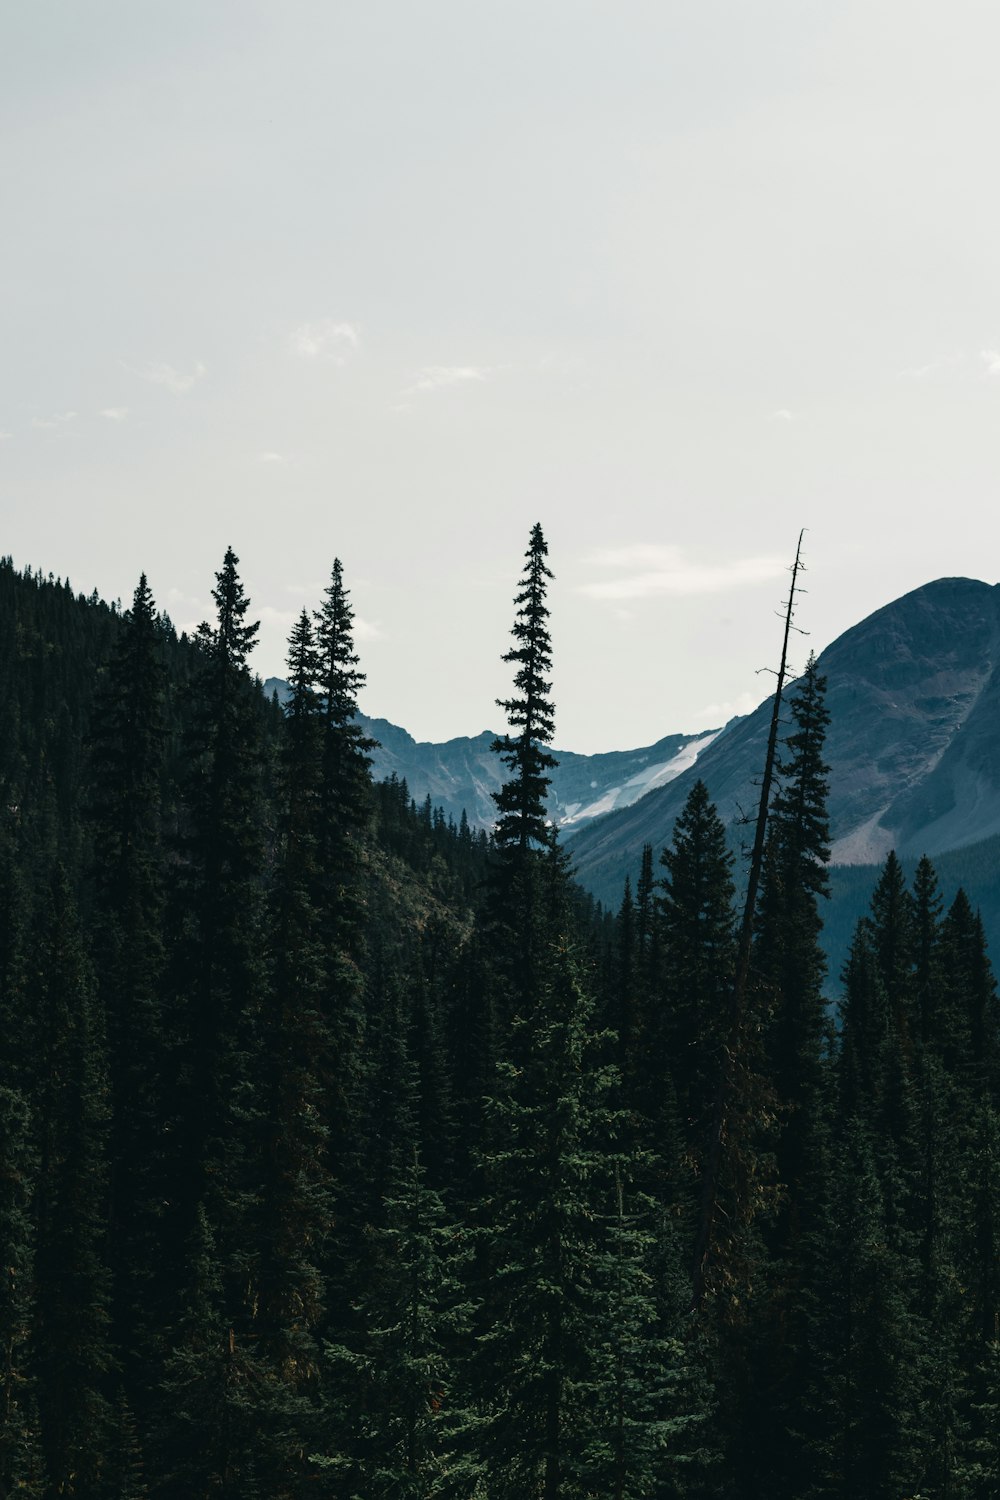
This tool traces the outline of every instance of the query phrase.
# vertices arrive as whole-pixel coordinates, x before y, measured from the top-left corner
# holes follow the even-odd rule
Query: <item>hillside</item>
[[[960,578],[936,580],[889,604],[842,635],[821,654],[818,665],[827,678],[831,722],[827,745],[834,862],[842,865],[877,864],[892,847],[906,855],[939,855],[977,842],[1000,831],[1000,590],[983,582]],[[734,723],[700,755],[696,766],[624,810],[614,812],[573,836],[571,847],[578,879],[602,901],[618,901],[625,874],[636,869],[643,844],[665,845],[694,780],[702,778],[737,844],[741,814],[754,809],[770,714],[769,700],[752,714]]]

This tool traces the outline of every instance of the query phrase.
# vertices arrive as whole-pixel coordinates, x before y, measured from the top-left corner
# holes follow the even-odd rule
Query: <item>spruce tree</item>
[[[34,1230],[32,1210],[38,1162],[32,1139],[30,1113],[24,1095],[0,1085],[0,1243],[3,1259],[3,1273],[0,1277],[0,1495],[42,1498],[39,1437],[35,1385],[30,1365],[30,1338],[34,1307]]]
[[[192,1222],[194,1205],[204,1200],[223,1245],[234,1248],[251,1126],[253,1051],[265,985],[263,874],[261,704],[247,666],[260,622],[246,623],[250,604],[237,571],[238,557],[228,548],[212,594],[217,608],[216,625],[202,624],[197,635],[200,663],[194,723],[190,740],[190,829],[181,870],[181,924],[173,960],[173,977],[181,992],[179,996],[187,1050],[180,1090],[187,1103],[183,1170],[188,1223]],[[223,1233],[223,1219],[232,1221]]]
[[[127,1368],[128,1399],[135,1400],[157,1357],[154,1282],[160,1224],[165,1068],[160,986],[163,963],[163,882],[160,840],[161,790],[166,732],[164,708],[165,684],[161,629],[146,578],[142,574],[99,693],[91,735],[92,801],[97,896],[94,947],[102,1000],[107,1022],[111,1097],[109,1255],[114,1287],[113,1339]]]
[[[114,1359],[109,1344],[110,1281],[106,1259],[108,1099],[104,1030],[92,976],[83,948],[75,904],[65,872],[57,866],[39,910],[34,949],[37,975],[32,999],[41,1018],[42,1053],[39,1074],[44,1080],[36,1110],[39,1158],[36,1201],[35,1310],[32,1342],[43,1457],[54,1493],[99,1496],[113,1431],[108,1385]]]
[[[608,1099],[616,1075],[600,1060],[607,1041],[590,1030],[594,1004],[579,976],[571,950],[561,945],[530,1020],[516,1021],[514,1046],[523,1063],[501,1067],[493,1108],[497,1124],[495,1140],[483,1164],[485,1196],[477,1215],[486,1249],[484,1321],[473,1363],[479,1406],[479,1449],[485,1465],[487,1492],[501,1500],[537,1496],[542,1500],[580,1500],[589,1492],[588,1466],[606,1463],[592,1448],[595,1424],[612,1422],[621,1367],[615,1356],[624,1283],[632,1285],[626,1300],[643,1295],[641,1276],[632,1269],[644,1246],[626,1235],[609,1246],[601,1209],[612,1202],[615,1157],[609,1142],[615,1126]],[[631,1411],[636,1421],[656,1419],[639,1405]]]
[[[374,744],[357,723],[357,696],[365,681],[354,645],[354,615],[340,560],[335,558],[322,605],[314,614],[315,668],[314,688],[320,703],[320,770],[316,841],[315,901],[325,974],[321,1018],[330,1040],[320,1077],[323,1091],[322,1124],[328,1135],[330,1172],[337,1189],[336,1210],[337,1232],[332,1238],[325,1273],[331,1283],[329,1301],[345,1312],[354,1294],[349,1266],[361,1256],[359,1205],[366,1191],[362,1163],[365,1011],[366,877],[362,853],[372,809],[369,753]]]
[[[323,926],[316,902],[320,789],[320,704],[311,686],[316,671],[310,616],[302,612],[289,642],[289,694],[282,747],[284,790],[280,850],[272,897],[273,971],[265,1023],[266,1063],[261,1080],[263,1144],[260,1191],[252,1222],[255,1253],[252,1337],[255,1357],[261,1373],[257,1389],[259,1437],[256,1478],[276,1498],[297,1493],[309,1471],[305,1456],[313,1442],[320,1381],[319,1333],[326,1312],[322,1269],[334,1218],[323,1080],[331,1065],[329,1028],[324,1014],[327,984]]]
[[[703,1164],[714,1101],[719,1082],[728,1019],[734,960],[732,857],[727,847],[724,829],[702,780],[696,781],[675,824],[672,842],[660,855],[664,874],[658,896],[663,948],[663,1006],[664,1052],[674,1073],[673,1083],[684,1151],[689,1167],[688,1180],[694,1182]]]
[[[820,942],[822,924],[819,903],[828,893],[829,832],[826,811],[827,786],[823,747],[829,716],[825,707],[825,681],[812,658],[790,701],[792,727],[778,765],[779,787],[772,803],[760,898],[756,911],[753,965],[767,1025],[764,1065],[777,1112],[773,1127],[759,1136],[758,1149],[773,1149],[779,1197],[764,1234],[768,1260],[766,1279],[752,1308],[743,1469],[771,1494],[796,1496],[796,1471],[803,1458],[803,1439],[811,1426],[809,1408],[810,1326],[814,1312],[812,1275],[817,1237],[827,1225],[830,1166],[831,1078],[825,1053],[826,1019],[823,986],[826,965]]]
[[[342,563],[335,558],[323,604],[315,614],[315,685],[322,703],[322,764],[318,856],[323,886],[323,908],[333,926],[333,941],[348,958],[356,958],[363,910],[358,869],[361,836],[370,818],[370,750],[376,745],[357,723],[358,695],[365,682],[354,646],[354,610],[344,583]]]
[[[525,1011],[532,1006],[550,936],[560,921],[566,869],[555,848],[555,834],[546,814],[546,795],[555,759],[547,749],[554,734],[554,707],[550,698],[551,644],[548,627],[547,586],[553,576],[545,560],[549,552],[539,523],[531,531],[526,564],[515,600],[514,644],[502,659],[515,667],[514,696],[497,702],[506,713],[511,731],[491,744],[509,773],[498,792],[492,793],[498,816],[493,832],[496,860],[492,880],[492,908],[497,963],[510,988],[509,1007]]]
[[[447,1221],[441,1198],[426,1182],[414,1147],[408,1164],[400,1167],[383,1206],[382,1225],[371,1238],[372,1269],[362,1301],[363,1336],[354,1345],[329,1345],[328,1358],[343,1385],[353,1393],[356,1413],[350,1433],[342,1423],[334,1423],[333,1452],[313,1456],[313,1463],[346,1481],[347,1489],[375,1500],[423,1500],[435,1494],[471,1494],[479,1465],[467,1439],[468,1417],[456,1372],[458,1353],[468,1333],[472,1309],[465,1295],[462,1274],[469,1256],[460,1229]]]
[[[553,576],[545,561],[549,551],[539,523],[532,528],[524,573],[515,601],[517,611],[512,633],[516,643],[502,659],[516,666],[514,682],[515,697],[498,701],[515,733],[498,738],[492,746],[511,774],[498,793],[494,794],[498,815],[494,836],[499,853],[508,857],[515,851],[523,864],[529,850],[546,847],[550,837],[545,802],[550,779],[547,773],[557,764],[545,747],[551,743],[554,731],[554,708],[550,700],[551,645],[548,628],[547,585]]]

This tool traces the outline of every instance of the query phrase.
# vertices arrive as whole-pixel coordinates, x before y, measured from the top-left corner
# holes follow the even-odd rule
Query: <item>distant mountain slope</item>
[[[903,854],[937,854],[979,841],[1000,830],[1000,587],[969,579],[940,579],[894,601],[843,634],[820,656],[820,668],[828,676],[830,801],[835,861],[844,865],[876,863],[894,846]],[[645,841],[658,849],[670,840],[674,821],[696,777],[704,779],[725,823],[732,825],[755,807],[771,707],[766,701],[754,713],[730,725],[699,757],[697,765],[643,799],[584,828],[572,839],[571,850],[578,879],[602,900],[618,903],[625,874],[636,870]]]
[[[963,888],[973,908],[981,912],[989,948],[996,964],[1000,955],[1000,834],[988,839],[940,854],[933,859],[945,908],[951,904],[959,888]],[[873,891],[882,869],[876,865],[842,865],[832,868],[830,901],[823,903],[824,928],[822,942],[829,964],[827,992],[832,995],[842,992],[840,978],[858,919],[868,912]],[[911,886],[919,856],[911,854],[903,857],[902,862],[907,881]]]
[[[412,796],[421,803],[429,794],[433,803],[458,820],[464,808],[472,826],[489,827],[496,816],[491,794],[500,787],[504,766],[490,747],[496,736],[491,730],[474,737],[458,737],[442,743],[418,742],[405,730],[387,720],[359,715],[359,721],[380,746],[373,754],[373,774],[378,781],[393,775],[406,780]],[[669,734],[648,747],[588,755],[555,749],[559,764],[553,773],[549,810],[553,819],[568,830],[616,808],[627,806],[653,788],[663,786],[688,769],[720,732],[716,730],[696,735]],[[287,683],[272,677],[264,683],[265,693],[277,692],[280,701],[287,692]]]

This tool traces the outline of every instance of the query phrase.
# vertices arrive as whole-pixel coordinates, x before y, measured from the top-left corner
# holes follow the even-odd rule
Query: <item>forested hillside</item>
[[[666,849],[647,848],[612,917],[576,887],[545,808],[554,736],[545,536],[534,527],[515,599],[507,732],[492,747],[502,772],[491,836],[369,774],[372,744],[355,718],[362,678],[342,565],[290,635],[284,708],[263,695],[251,669],[256,624],[231,550],[215,578],[215,618],[179,640],[141,578],[127,611],[75,595],[66,583],[0,566],[0,1497],[159,1500],[417,1500],[860,1500],[985,1500],[1000,1491],[1000,1011],[980,920],[961,889],[946,910],[928,860],[907,877],[891,855],[850,945],[839,1025],[827,1017],[822,932],[828,885],[825,677],[812,662],[790,696],[773,795],[764,801],[756,900],[736,906],[745,883],[703,782],[693,785]]]

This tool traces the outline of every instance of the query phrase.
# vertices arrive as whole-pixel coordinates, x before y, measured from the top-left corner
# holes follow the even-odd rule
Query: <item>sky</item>
[[[984,0],[514,0],[0,0],[0,341],[0,552],[127,604],[141,570],[178,629],[211,616],[214,575],[231,544],[262,628],[254,665],[262,677],[283,674],[287,634],[300,609],[317,605],[339,555],[357,614],[365,708],[433,741],[501,726],[513,598],[532,524],[540,520],[549,544],[557,745],[582,752],[627,748],[717,725],[763,698],[780,649],[778,611],[800,528],[807,528],[796,665],[874,609],[940,575],[997,579],[1000,554],[1000,88],[1000,6]]]

